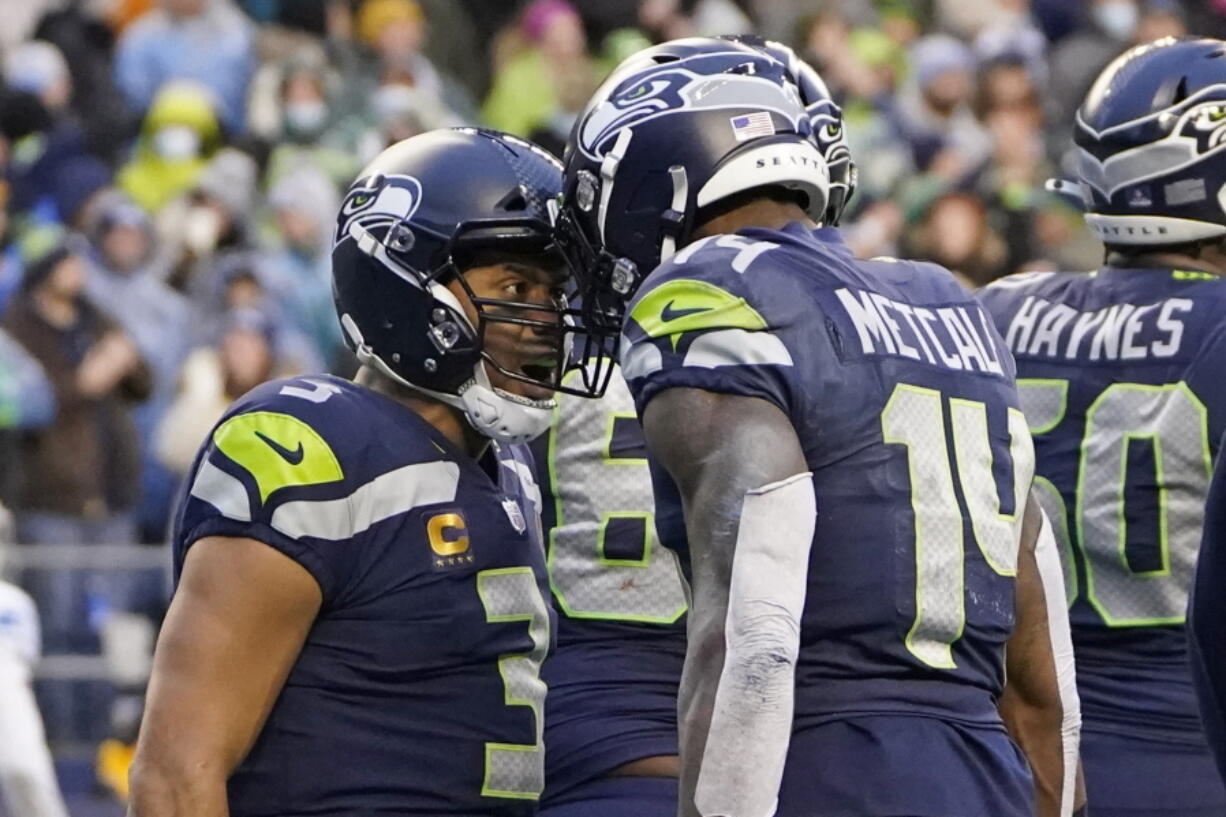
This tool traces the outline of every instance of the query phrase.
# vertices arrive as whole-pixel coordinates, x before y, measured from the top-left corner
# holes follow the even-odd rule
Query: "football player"
[[[557,643],[542,671],[550,692],[546,700],[546,785],[542,817],[618,817],[622,815],[673,817],[677,806],[677,694],[685,653],[686,590],[675,554],[658,540],[644,441],[628,388],[618,373],[600,401],[562,395],[551,431],[533,443],[544,495],[543,512],[549,552],[548,566],[558,625]],[[835,224],[856,181],[843,133],[841,113],[820,78],[786,46],[745,36],[728,39],[764,50],[786,64],[814,123],[814,132],[833,177],[825,222]],[[650,59],[678,59],[699,54],[744,53],[744,48],[719,38],[688,38],[651,48]]]
[[[1222,609],[1226,579],[1226,462],[1219,456],[1205,509],[1204,531],[1189,605],[1188,632],[1192,667],[1206,740],[1217,762],[1220,775],[1226,781],[1226,610]]]
[[[826,213],[828,169],[783,63],[751,50],[673,59],[632,58],[615,72],[577,123],[568,151],[561,233],[586,254],[582,292],[610,307],[636,290],[638,272],[652,272],[629,303],[620,360],[646,434],[662,540],[679,544],[692,587],[687,653],[679,698],[682,815],[821,815],[1032,816],[1036,789],[1044,816],[1070,810],[1072,785],[1061,731],[1063,711],[1035,552],[1041,514],[1026,498],[1031,476],[1030,439],[1016,402],[1011,361],[984,314],[945,270],[924,263],[855,260],[832,228],[815,229]],[[1027,755],[1009,738],[1002,711]],[[1003,690],[1006,640],[1010,685]]]
[[[177,515],[174,548],[177,588],[160,638],[132,780],[132,816],[195,817],[301,814],[532,815],[543,787],[541,663],[551,638],[535,483],[525,442],[547,430],[574,329],[562,297],[565,264],[553,248],[551,227],[561,180],[560,163],[532,144],[494,132],[459,129],[420,135],[388,148],[363,171],[342,202],[332,251],[335,299],[344,334],[362,366],[353,382],[321,375],[261,385],[233,405],[202,446]]]
[[[41,653],[39,618],[33,600],[17,586],[0,579],[0,733],[5,737],[0,742],[0,794],[10,814],[25,817],[67,817],[68,812],[60,791],[51,755],[45,739],[44,726],[31,686],[31,672]],[[7,516],[7,511],[0,505],[0,515]]]
[[[1205,745],[1188,666],[1184,617],[1201,535],[1211,464],[1226,424],[1226,390],[1221,371],[1226,349],[1226,214],[1220,188],[1226,176],[1226,42],[1201,39],[1165,39],[1130,50],[1111,63],[1096,80],[1075,118],[1077,174],[1088,227],[1105,243],[1105,265],[1090,273],[1033,273],[1006,278],[982,291],[983,299],[1017,364],[1021,402],[1036,448],[1036,491],[1063,544],[1083,722],[1082,750],[1089,801],[1095,817],[1203,817],[1226,814],[1226,794]]]

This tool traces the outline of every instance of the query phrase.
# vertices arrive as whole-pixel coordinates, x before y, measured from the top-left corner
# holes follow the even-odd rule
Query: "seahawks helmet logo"
[[[1166,134],[1147,143],[1108,156],[1101,160],[1084,148],[1079,150],[1078,174],[1082,182],[1109,199],[1119,190],[1144,181],[1177,173],[1226,148],[1226,102],[1219,100],[1206,101],[1202,98],[1212,92],[1219,96],[1225,89],[1221,86],[1213,86],[1197,94],[1202,99],[1191,98],[1176,108],[1109,128],[1100,133],[1093,130],[1078,115],[1077,126],[1103,141],[1128,129],[1151,130]]]
[[[368,230],[389,227],[394,224],[410,221],[422,202],[422,186],[415,177],[396,174],[376,174],[355,183],[345,197],[339,212],[334,243],[338,244],[351,237],[351,225],[357,223]]]
[[[609,80],[580,125],[578,144],[581,151],[591,159],[599,160],[604,146],[624,130],[675,112],[728,109],[771,111],[798,127],[797,110],[803,107],[794,85],[781,79],[784,66],[776,61],[763,57],[766,69],[778,72],[779,76],[768,76],[755,73],[758,64],[748,60],[744,72],[699,73],[705,60],[721,66],[727,64],[728,54],[707,54],[644,69],[639,64],[619,72]]]

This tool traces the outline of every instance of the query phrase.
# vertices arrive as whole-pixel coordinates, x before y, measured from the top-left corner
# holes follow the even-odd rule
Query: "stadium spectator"
[[[203,170],[190,190],[169,204],[156,218],[158,232],[167,249],[170,265],[167,273],[170,286],[187,294],[198,307],[204,304],[207,294],[214,291],[218,283],[217,270],[231,254],[249,252],[254,246],[254,217],[257,201],[257,166],[249,155],[233,148],[225,148],[218,152]]]
[[[275,327],[270,319],[256,307],[240,307],[227,314],[221,335],[211,344],[199,347],[185,360],[179,381],[179,391],[157,430],[153,443],[156,455],[162,464],[179,476],[187,474],[197,451],[210,430],[232,402],[260,384],[272,378],[277,370]]]
[[[85,292],[89,299],[130,335],[151,370],[154,396],[170,391],[185,351],[185,329],[189,324],[190,304],[185,297],[168,286],[164,280],[165,259],[159,254],[157,236],[148,215],[121,191],[109,189],[98,201],[86,231],[90,246]]]
[[[354,39],[346,39],[347,32],[336,30],[330,44],[343,73],[346,87],[363,96],[382,84],[403,84],[417,89],[423,96],[433,99],[467,121],[476,121],[475,105],[468,90],[434,64],[423,52],[428,23],[422,7],[416,0],[365,0],[359,5],[353,24]]]
[[[88,0],[84,2],[73,2],[51,10],[39,22],[34,36],[57,47],[66,60],[72,86],[71,105],[85,131],[89,150],[113,167],[119,160],[139,128],[139,118],[129,108],[114,82],[112,57],[115,35],[108,16],[116,0]]]
[[[51,116],[62,114],[66,109],[72,96],[72,83],[67,64],[63,55],[57,47],[49,43],[35,40],[22,43],[7,53],[4,60],[4,80],[10,88],[36,96]]]
[[[289,321],[312,342],[319,359],[334,365],[346,353],[337,322],[332,298],[330,257],[336,214],[340,203],[337,189],[327,177],[308,165],[284,176],[270,191],[268,200],[280,240],[268,252],[263,264],[273,295]]]
[[[322,52],[293,55],[269,67],[275,80],[275,97],[268,102],[270,118],[274,121],[267,135],[271,143],[265,178],[270,185],[289,172],[304,165],[320,169],[339,185],[347,182],[360,169],[361,159],[355,153],[369,125],[368,100],[342,105],[336,104],[341,83],[339,75],[327,64]]]
[[[166,86],[159,91],[146,116],[131,161],[120,170],[118,177],[120,187],[149,213],[156,213],[171,200],[193,186],[212,155],[221,144],[222,136],[214,111],[212,100],[206,88],[191,82],[176,82]]]
[[[236,9],[230,0],[161,0],[159,7],[148,12],[125,30],[116,47],[115,75],[117,83],[132,107],[139,111],[149,109],[162,85],[172,80],[189,79],[208,87],[219,101],[219,112],[227,128],[236,134],[243,130],[248,83],[255,68],[254,31],[251,22]]]
[[[603,72],[589,56],[582,21],[568,0],[535,0],[524,9],[517,34],[522,48],[501,70],[484,104],[482,113],[488,124],[497,129],[532,138],[543,146],[559,152],[578,112],[598,83]]]
[[[899,130],[911,147],[916,168],[923,172],[931,172],[950,182],[963,180],[976,171],[990,154],[990,139],[970,108],[973,91],[974,58],[969,48],[962,42],[947,35],[931,35],[916,42],[911,55],[915,82],[902,90],[898,104]]]
[[[24,543],[87,544],[135,541],[135,533],[131,515],[139,482],[138,445],[130,414],[131,404],[147,397],[149,390],[149,370],[130,337],[102,315],[84,298],[85,264],[78,250],[63,244],[28,268],[22,290],[4,318],[5,329],[40,363],[53,384],[58,411],[52,424],[25,437],[20,452],[21,481],[16,508],[19,538]]]
[[[954,273],[964,285],[971,289],[977,289],[1006,273],[1007,248],[1003,240],[990,225],[986,206],[980,198],[968,192],[950,192],[935,199],[909,237],[909,245],[904,252],[905,257],[919,257],[939,263]]]

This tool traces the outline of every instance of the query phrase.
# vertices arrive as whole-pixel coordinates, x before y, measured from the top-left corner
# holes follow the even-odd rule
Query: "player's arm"
[[[245,538],[209,537],[196,542],[188,552],[178,587],[159,636],[143,722],[132,770],[130,817],[227,817],[226,780],[257,738],[323,601],[319,584],[303,566],[263,543]]]
[[[1084,806],[1085,798],[1079,763],[1080,716],[1059,554],[1049,524],[1032,495],[1025,510],[1018,564],[1015,599],[1016,625],[1006,650],[1006,685],[998,706],[1009,731],[1027,757],[1033,773],[1040,817],[1065,817]]]
[[[796,434],[786,415],[768,400],[674,387],[657,395],[645,408],[643,423],[649,449],[677,484],[681,494],[692,562],[692,594],[686,660],[678,701],[682,769],[679,814],[730,817],[752,817],[773,813],[791,731],[795,667],[809,556],[816,515],[812,481]]]
[[[1220,774],[1226,781],[1226,458],[1219,456],[1205,511],[1203,534],[1189,606],[1188,629],[1190,657],[1206,739],[1215,756]]]

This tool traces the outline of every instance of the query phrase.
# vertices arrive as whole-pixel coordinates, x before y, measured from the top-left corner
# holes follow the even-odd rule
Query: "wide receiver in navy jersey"
[[[629,390],[618,374],[601,400],[561,397],[552,430],[533,444],[539,465],[551,587],[558,620],[558,641],[542,673],[550,691],[546,703],[546,787],[541,817],[613,817],[632,813],[638,817],[673,817],[677,807],[677,695],[685,653],[686,589],[672,543],[659,541],[644,440]],[[786,47],[747,36],[727,39],[691,38],[655,46],[639,58],[662,59],[717,53],[745,53],[745,44],[769,52],[785,63],[815,124],[815,136],[831,170],[835,190],[826,220],[835,223],[855,179],[843,136],[841,114],[821,79]],[[679,525],[664,523],[664,530],[677,530]]]
[[[275,815],[531,815],[543,788],[542,705],[546,689],[538,674],[552,636],[538,514],[540,499],[524,443],[548,428],[574,328],[561,295],[566,283],[550,232],[561,180],[559,162],[529,143],[493,132],[461,129],[424,134],[391,147],[366,168],[343,200],[333,253],[335,295],[341,325],[362,366],[354,382],[323,376],[273,382],[257,388],[234,404],[203,444],[178,513],[173,545],[177,588],[159,643],[133,775],[131,814],[140,817],[261,817]]]
[[[1034,545],[1042,517],[1026,500],[1031,478],[1031,442],[1016,401],[1011,361],[981,309],[944,270],[928,265],[856,260],[831,228],[822,229],[830,179],[785,66],[759,51],[671,59],[633,58],[619,68],[578,122],[568,149],[561,236],[582,265],[583,296],[612,308],[631,295],[620,357],[648,442],[661,539],[678,547],[693,590],[680,701],[681,815],[860,817],[1030,817],[1059,814],[1069,801],[1061,736],[1062,711]],[[1010,739],[1002,712],[1026,754]]]
[[[1226,280],[1226,215],[1220,194],[1226,173],[1226,42],[1167,39],[1130,50],[1104,69],[1077,114],[1075,132],[1080,190],[1088,225],[1106,244],[1106,264],[1094,273],[1036,273],[1007,278],[983,291],[982,297],[1015,358],[1023,410],[1036,440],[1036,491],[1064,545],[1083,724],[1083,756],[1090,807],[1096,817],[1203,817],[1226,814],[1226,794],[1206,749],[1188,667],[1184,624],[1211,468],[1226,421]]]

